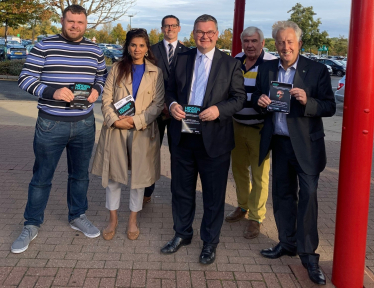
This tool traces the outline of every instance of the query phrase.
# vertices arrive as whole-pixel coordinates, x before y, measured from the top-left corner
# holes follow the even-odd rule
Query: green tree
[[[155,29],[157,28],[153,29],[149,32],[148,37],[149,35],[149,40],[151,45],[158,43],[160,40],[160,36],[161,32],[157,29]]]
[[[6,39],[7,33],[7,28],[9,27],[16,28],[20,25],[24,25],[33,17],[33,13],[38,9],[43,6],[38,1],[28,0],[2,0],[0,3],[0,22],[5,23],[5,30],[4,34]]]
[[[125,31],[120,23],[119,23],[112,29],[111,34],[112,38],[116,41],[118,40],[118,41],[121,46],[125,42],[126,36],[126,31]]]
[[[229,28],[225,30],[219,35],[219,37],[217,41],[217,48],[222,49],[227,49],[231,50],[232,44],[232,37],[233,35],[232,30],[233,29]]]
[[[111,23],[118,20],[127,13],[128,9],[134,6],[137,0],[71,0],[46,0],[51,8],[57,11],[60,16],[62,16],[62,13],[66,7],[73,4],[77,4],[82,6],[87,9],[87,14],[89,17],[88,29],[92,29],[96,28],[100,25]]]
[[[348,39],[343,36],[340,35],[339,37],[330,39],[332,43],[331,48],[329,54],[335,55],[339,55],[344,56],[348,53]]]
[[[277,51],[275,45],[275,40],[272,38],[265,38],[265,47],[269,49],[269,51]]]
[[[301,28],[303,32],[302,37],[303,47],[306,49],[310,49],[313,47],[320,47],[323,45],[330,45],[331,41],[327,38],[329,34],[325,31],[320,32],[319,26],[323,22],[321,22],[320,18],[314,19],[315,13],[312,6],[307,7],[303,7],[300,3],[298,3],[290,9],[287,13],[291,13],[289,19],[297,24]]]

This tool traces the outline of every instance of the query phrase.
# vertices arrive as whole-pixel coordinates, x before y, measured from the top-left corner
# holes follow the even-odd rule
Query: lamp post
[[[128,16],[130,19],[130,30],[131,28],[131,18],[135,16],[133,15],[128,15]]]

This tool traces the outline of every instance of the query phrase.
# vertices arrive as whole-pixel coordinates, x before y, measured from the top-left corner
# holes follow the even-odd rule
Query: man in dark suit
[[[169,78],[171,71],[175,64],[179,53],[185,52],[190,50],[178,41],[178,34],[181,29],[179,20],[176,16],[172,15],[166,15],[162,20],[162,25],[161,29],[164,36],[163,40],[151,46],[152,51],[157,60],[157,66],[162,70],[164,79],[165,89],[167,88]],[[157,119],[158,126],[160,134],[160,143],[162,144],[163,139],[166,126],[168,131],[169,130],[170,120],[169,111],[165,103],[164,108],[161,114]],[[152,193],[153,193],[155,187],[155,183],[149,187],[145,188],[143,203],[150,202]],[[170,151],[171,140],[169,132],[167,132],[168,142]]]
[[[190,244],[193,234],[192,224],[195,212],[196,185],[198,173],[202,182],[204,213],[200,230],[203,247],[199,261],[203,264],[213,263],[223,221],[227,179],[230,162],[230,153],[234,146],[232,115],[241,110],[246,99],[240,62],[215,48],[219,33],[216,19],[209,15],[202,15],[195,20],[193,33],[197,48],[188,51],[179,55],[174,72],[170,75],[168,88],[166,94],[166,101],[172,116],[170,127],[171,140],[171,177],[172,205],[175,235],[160,251],[165,254],[174,253],[182,246]],[[182,106],[186,104],[200,106],[202,111],[199,115],[201,122],[201,134],[193,134],[181,133],[181,120],[185,118],[185,113]]]
[[[317,191],[319,175],[326,165],[326,157],[322,117],[328,117],[334,115],[336,107],[329,74],[326,66],[299,55],[299,51],[301,47],[301,30],[293,21],[281,21],[274,24],[272,34],[280,59],[269,61],[260,66],[256,81],[256,91],[252,96],[252,103],[258,112],[267,114],[261,134],[260,155],[259,163],[262,163],[270,149],[272,149],[273,187],[272,185],[274,215],[279,235],[279,242],[275,247],[262,250],[261,254],[265,257],[273,259],[286,255],[294,256],[298,254],[312,281],[318,284],[326,284],[325,278],[318,264],[319,255],[315,253],[319,243],[317,225],[318,210],[317,199]],[[291,91],[290,114],[279,113],[269,113],[266,108],[271,102],[268,96],[271,81],[276,81],[293,84]]]

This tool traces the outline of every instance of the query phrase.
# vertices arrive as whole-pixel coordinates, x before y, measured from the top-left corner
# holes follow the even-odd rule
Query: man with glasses
[[[169,78],[171,71],[175,64],[179,53],[182,53],[190,50],[178,41],[178,34],[181,29],[179,20],[176,16],[172,15],[166,15],[162,20],[162,25],[161,29],[164,36],[164,39],[158,43],[151,46],[152,51],[157,60],[157,66],[162,70],[164,79],[165,89],[167,88]],[[165,126],[169,131],[170,120],[169,111],[165,103],[164,109],[159,117],[158,117],[157,121],[160,134],[160,142],[162,146],[163,136],[164,138]],[[155,187],[155,183],[145,189],[144,198],[143,203],[147,203],[151,201],[151,196]],[[168,142],[170,152],[171,141],[169,132],[167,132]]]
[[[219,33],[216,19],[209,15],[202,15],[195,20],[193,33],[197,48],[178,55],[174,71],[170,76],[166,96],[166,101],[171,114],[170,132],[172,140],[171,147],[171,180],[172,205],[175,235],[160,251],[165,254],[175,253],[181,246],[190,245],[193,234],[192,225],[195,213],[196,185],[198,173],[201,179],[204,212],[200,230],[200,235],[203,242],[203,248],[198,261],[203,264],[210,264],[214,262],[222,224],[224,217],[224,207],[227,181],[231,151],[234,147],[234,137],[232,117],[235,113],[241,110],[246,99],[240,61],[229,56],[215,48]],[[201,111],[198,116],[201,122],[200,127],[201,134],[181,133],[182,125],[181,120],[185,118],[186,114],[182,105],[192,105]]]

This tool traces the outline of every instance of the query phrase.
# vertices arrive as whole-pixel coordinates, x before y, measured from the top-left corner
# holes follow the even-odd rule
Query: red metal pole
[[[351,18],[349,40],[347,72],[345,93],[339,177],[337,209],[332,281],[337,288],[350,288],[363,287],[363,282],[365,263],[365,257],[368,217],[373,144],[374,110],[374,0],[352,0]]]
[[[239,53],[242,51],[242,46],[240,38],[240,34],[242,33],[244,25],[245,4],[245,0],[235,0],[234,16],[233,27],[233,31],[232,50],[231,55],[234,57]]]

